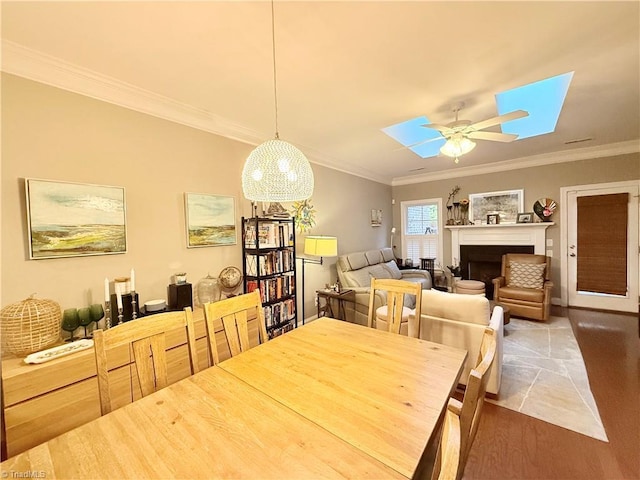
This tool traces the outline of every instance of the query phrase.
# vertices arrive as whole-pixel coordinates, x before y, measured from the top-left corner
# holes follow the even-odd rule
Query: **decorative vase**
[[[448,205],[446,206],[447,210],[447,218],[446,225],[454,225],[453,215],[452,208],[453,210],[453,206],[452,205]]]
[[[454,224],[458,226],[461,222],[460,217],[460,203],[458,202],[454,202],[453,205],[453,214]]]

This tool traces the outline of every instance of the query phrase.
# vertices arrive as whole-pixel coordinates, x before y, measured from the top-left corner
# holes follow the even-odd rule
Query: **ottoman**
[[[485,286],[484,282],[473,280],[459,280],[454,284],[455,289],[455,293],[462,294],[485,295]]]

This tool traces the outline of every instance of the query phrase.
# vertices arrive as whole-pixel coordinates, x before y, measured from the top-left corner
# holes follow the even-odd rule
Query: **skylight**
[[[501,124],[502,133],[518,134],[518,140],[548,133],[555,131],[556,126],[574,71],[563,74],[496,94],[497,109],[500,115],[520,109],[527,111],[530,116]]]
[[[432,123],[426,116],[422,116],[384,128],[383,127],[382,131],[398,142],[411,150],[422,158],[435,157],[446,140],[438,131],[428,128],[422,126]]]
[[[506,122],[501,125],[502,133],[516,134],[519,140],[555,131],[556,125],[566,97],[574,72],[570,72],[552,77],[496,94],[496,99],[498,114],[502,115],[518,110],[524,110],[530,114],[526,117]],[[439,131],[431,128],[425,128],[424,125],[431,123],[425,115],[383,128],[383,132],[418,155],[422,158],[437,156],[446,139]],[[473,119],[474,123],[486,119]]]

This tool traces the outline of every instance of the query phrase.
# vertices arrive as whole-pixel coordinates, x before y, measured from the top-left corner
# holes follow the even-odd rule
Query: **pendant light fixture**
[[[262,143],[251,152],[245,163],[242,174],[242,184],[244,196],[251,201],[279,202],[286,201],[295,201],[308,199],[312,195],[314,186],[314,177],[309,161],[299,149],[289,143],[279,139],[278,126],[277,84],[276,65],[274,0],[271,0],[273,76],[275,115],[275,138]]]
[[[465,136],[461,133],[456,133],[450,137],[445,144],[441,147],[440,152],[445,155],[454,158],[456,163],[458,163],[458,157],[470,152],[476,147],[476,143]]]

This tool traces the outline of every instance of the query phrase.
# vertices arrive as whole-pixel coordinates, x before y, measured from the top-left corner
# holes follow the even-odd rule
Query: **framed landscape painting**
[[[235,215],[235,197],[193,193],[185,193],[185,206],[187,230],[187,248],[232,245],[237,244],[237,237]]]
[[[26,178],[25,183],[30,259],[40,259],[127,253],[126,224],[125,191],[123,187],[96,185]]]
[[[469,195],[469,215],[470,219],[475,225],[479,225],[488,218],[487,215],[499,215],[499,223],[502,224],[516,223],[518,213],[523,211],[523,189],[513,190],[492,192]]]

